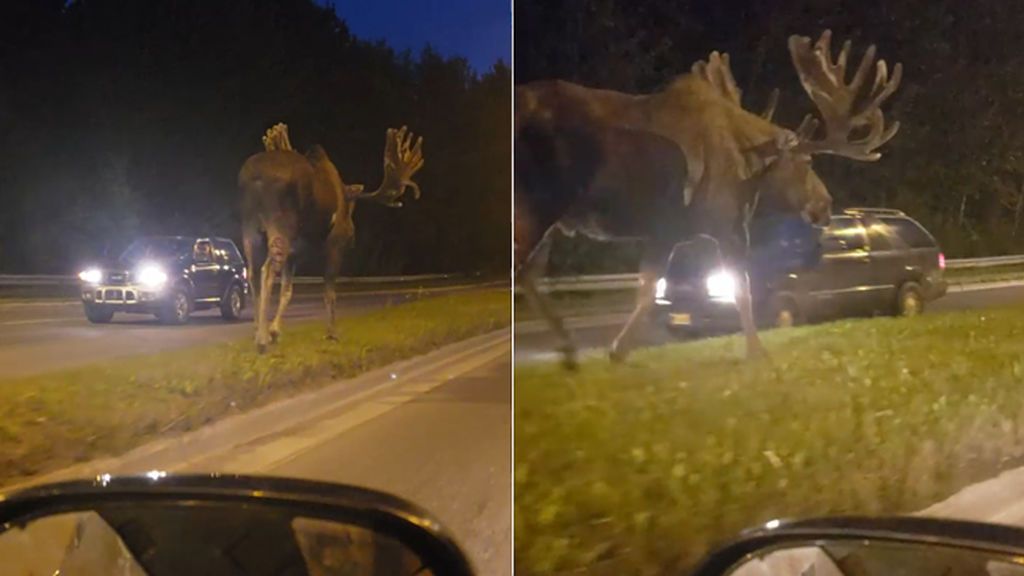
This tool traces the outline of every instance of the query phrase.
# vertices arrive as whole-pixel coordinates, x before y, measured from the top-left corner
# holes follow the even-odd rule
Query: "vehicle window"
[[[912,248],[931,248],[937,245],[929,233],[915,221],[908,218],[881,218],[881,220],[891,228],[906,244]]]
[[[213,261],[213,251],[212,244],[208,241],[200,241],[195,244],[193,256],[196,263],[207,263]]]
[[[868,237],[869,246],[872,251],[881,251],[890,250],[899,247],[900,243],[895,231],[891,230],[887,224],[876,219],[873,219],[869,221],[865,221]]]
[[[132,262],[147,258],[165,258],[186,255],[191,247],[191,242],[185,239],[177,238],[152,237],[136,240],[121,255],[121,260]]]
[[[667,275],[672,278],[681,279],[691,278],[702,276],[720,264],[720,258],[716,243],[710,240],[700,239],[678,245],[672,255],[668,268]]]
[[[841,252],[862,249],[866,247],[865,229],[859,221],[853,218],[843,217],[833,219],[832,223],[823,235],[821,242],[823,249],[827,252]]]
[[[216,257],[218,262],[235,265],[243,263],[242,256],[233,242],[222,240],[214,240],[213,243]]]

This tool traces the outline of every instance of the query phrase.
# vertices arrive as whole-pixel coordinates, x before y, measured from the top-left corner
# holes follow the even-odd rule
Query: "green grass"
[[[432,298],[338,320],[339,342],[324,341],[324,322],[286,324],[282,342],[263,357],[256,354],[251,338],[214,345],[136,357],[26,378],[0,379],[0,483],[97,457],[120,453],[163,433],[191,430],[217,418],[330,383],[510,324],[510,297],[507,290],[487,290]]]
[[[740,338],[727,337],[640,351],[625,365],[615,366],[600,357],[583,363],[579,373],[569,374],[552,365],[517,366],[515,382],[515,552],[517,573],[657,574],[678,573],[711,547],[747,528],[774,518],[848,513],[889,514],[919,510],[963,487],[1022,461],[1024,445],[1024,308],[929,315],[913,319],[854,320],[764,333],[772,361],[743,362]]]

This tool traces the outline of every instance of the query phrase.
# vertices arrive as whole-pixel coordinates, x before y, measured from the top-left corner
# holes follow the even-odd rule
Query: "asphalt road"
[[[150,316],[119,313],[109,325],[93,325],[88,322],[78,302],[45,302],[5,303],[0,300],[0,378],[35,374],[119,357],[160,351],[248,336],[253,333],[251,309],[244,310],[242,322],[224,322],[216,310],[197,312],[186,326],[163,326]],[[436,288],[422,292],[416,287],[404,292],[391,290],[381,292],[340,294],[337,303],[337,317],[363,313],[382,307],[407,301],[421,294],[426,296],[447,293],[466,287]],[[324,308],[322,297],[318,294],[295,295],[286,313],[288,320],[310,319],[323,316]]]
[[[315,392],[227,418],[184,436],[159,440],[115,458],[85,463],[32,480],[30,484],[73,478],[89,478],[101,474],[140,474],[153,469],[173,473],[219,472],[284,476],[358,485],[391,492],[423,507],[448,528],[480,574],[504,576],[511,574],[512,503],[511,466],[511,350],[509,332],[503,331],[457,343],[426,355],[389,366]]]
[[[1024,304],[1024,286],[1015,286],[950,293],[929,305],[926,313],[958,310],[992,308]],[[604,355],[625,322],[627,314],[619,310],[598,318],[572,318],[568,324],[583,355]],[[516,323],[515,334],[515,363],[555,360],[561,357],[552,351],[558,342],[537,320],[526,323]],[[668,333],[660,328],[648,326],[637,332],[638,346],[656,346],[672,341]]]

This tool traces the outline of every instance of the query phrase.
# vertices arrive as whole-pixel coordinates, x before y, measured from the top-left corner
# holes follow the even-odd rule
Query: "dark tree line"
[[[774,87],[783,91],[776,119],[795,128],[804,114],[813,111],[789,59],[786,42],[790,33],[814,37],[829,27],[837,40],[852,39],[856,62],[869,44],[877,43],[880,57],[904,64],[904,83],[886,107],[887,118],[901,121],[901,132],[885,147],[883,159],[873,165],[830,158],[816,159],[815,165],[839,206],[888,206],[906,210],[936,234],[948,255],[961,256],[1024,252],[1024,78],[1023,12],[1016,3],[999,0],[907,0],[898,2],[882,0],[718,0],[714,2],[666,0],[516,0],[516,83],[545,78],[563,78],[590,85],[634,92],[653,91],[715,49],[728,52],[747,106],[760,111]],[[574,243],[574,250],[560,250],[562,268],[579,269],[611,264],[616,258],[594,258],[596,251],[629,259],[629,248],[595,248]]]
[[[381,179],[385,128],[405,125],[424,138],[426,165],[417,178],[424,197],[397,210],[365,203],[356,208],[357,241],[346,257],[342,273],[354,275],[510,269],[510,145],[511,72],[501,61],[484,74],[476,74],[462,58],[445,58],[429,49],[414,55],[354,38],[333,11],[308,0],[24,0],[3,4],[0,21],[0,271],[69,272],[82,259],[116,247],[135,234],[160,233],[239,235],[237,172],[247,156],[262,149],[261,136],[273,123],[286,122],[296,148],[322,143],[347,181],[375,187]]]

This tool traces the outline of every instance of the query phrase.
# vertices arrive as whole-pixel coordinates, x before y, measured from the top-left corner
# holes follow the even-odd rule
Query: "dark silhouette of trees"
[[[855,59],[868,44],[875,43],[890,63],[904,63],[904,83],[890,102],[885,117],[901,121],[901,129],[877,164],[858,164],[823,158],[815,165],[839,206],[873,205],[903,208],[937,234],[948,255],[965,256],[1024,251],[1017,200],[1024,174],[1024,76],[1019,73],[1024,57],[1019,30],[1024,29],[1024,13],[1012,3],[996,0],[970,2],[915,0],[896,2],[881,0],[718,0],[714,2],[667,0],[516,0],[516,83],[546,78],[562,78],[594,86],[641,92],[654,90],[715,49],[728,52],[746,103],[760,108],[774,87],[782,91],[776,118],[794,127],[813,107],[802,91],[786,50],[786,39],[791,33],[813,36],[830,27],[837,37],[852,39]],[[590,257],[572,241],[555,248],[551,260],[574,272],[590,266],[608,269],[609,262]],[[609,258],[628,259],[635,251],[624,247],[607,249]]]
[[[510,269],[510,70],[500,62],[484,74],[474,73],[463,59],[444,58],[429,49],[415,55],[356,39],[332,10],[309,0],[25,0],[4,5],[0,14],[0,239],[0,271],[69,272],[84,258],[119,245],[136,233],[164,233],[240,235],[236,177],[244,158],[262,149],[261,136],[274,122],[288,123],[293,142],[300,151],[317,142],[325,147],[348,183],[380,181],[385,128],[406,125],[424,137],[426,164],[418,178],[424,197],[397,210],[362,204],[356,212],[358,236],[342,267],[344,275],[505,270]],[[324,260],[315,254],[310,273]]]

